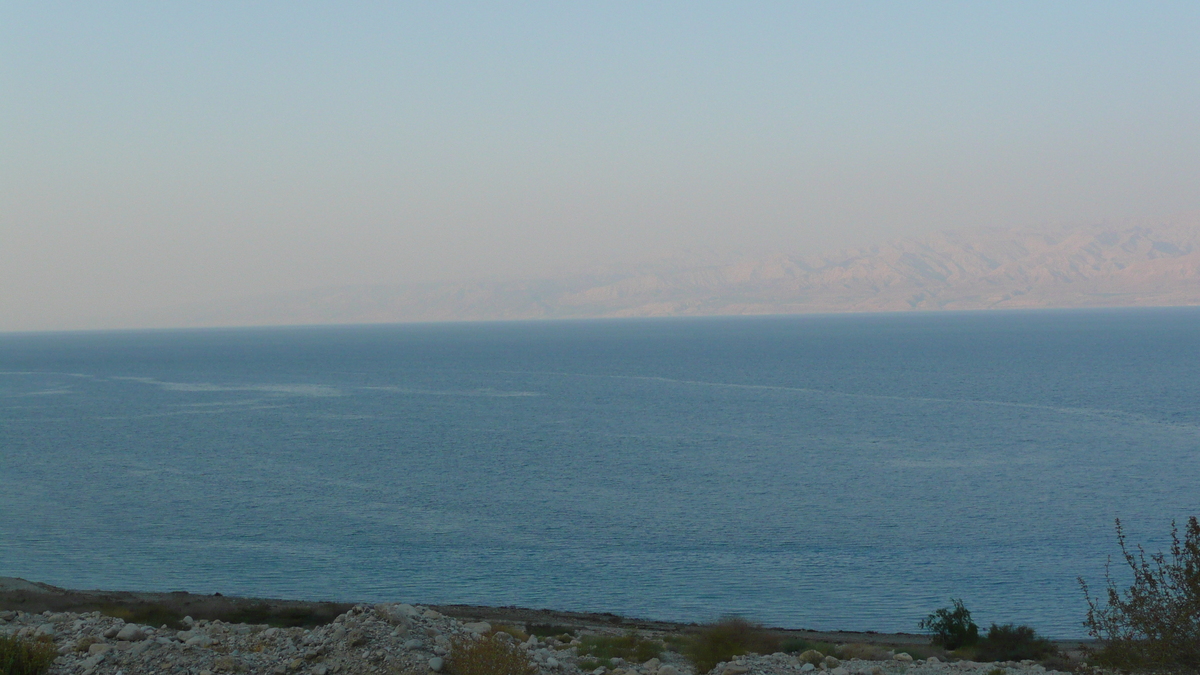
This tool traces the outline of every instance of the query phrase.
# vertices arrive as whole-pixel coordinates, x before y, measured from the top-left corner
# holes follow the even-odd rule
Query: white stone
[[[661,665],[657,670],[657,675],[679,675],[678,669],[673,666],[669,665]]]
[[[115,636],[117,640],[126,641],[139,641],[145,638],[145,632],[138,624],[125,624]]]
[[[483,635],[490,632],[492,628],[490,623],[484,621],[476,622],[463,624],[464,629],[478,635]],[[535,640],[537,638],[531,638]]]
[[[817,668],[811,663],[805,662],[800,668],[801,672],[809,672],[814,670]]]
[[[444,665],[444,659],[441,657],[434,657],[429,660],[428,664],[431,671],[436,672],[441,672]]]
[[[902,662],[913,662],[913,657],[906,653],[901,652],[894,655],[893,658],[895,661]]]

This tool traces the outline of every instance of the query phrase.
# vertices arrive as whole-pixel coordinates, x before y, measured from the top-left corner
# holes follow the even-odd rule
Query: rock
[[[748,667],[742,665],[730,664],[725,667],[722,671],[723,675],[742,675],[750,670]]]
[[[432,657],[428,662],[429,669],[434,672],[441,672],[444,665],[444,659],[441,657]]]
[[[827,668],[832,669],[838,667],[840,663],[839,659],[831,655],[827,655],[822,661]]]
[[[800,662],[810,664],[815,666],[823,661],[825,655],[820,652],[815,650],[808,650],[803,652],[797,657]]]
[[[443,615],[432,609],[428,609],[422,613],[422,617],[428,620],[434,620],[443,618]]]
[[[421,640],[417,639],[411,639],[402,644],[402,649],[408,650],[419,649],[423,644]]]
[[[87,651],[91,655],[102,654],[112,649],[111,644],[101,643],[94,643],[89,646]]]
[[[661,660],[658,658],[653,658],[643,663],[643,669],[652,672],[656,671],[660,668],[661,664]]]
[[[118,624],[120,625],[113,626],[105,630],[102,634],[104,638],[111,639],[115,638],[122,629],[123,624]]]
[[[203,634],[199,634],[192,637],[185,641],[184,645],[196,647],[206,648],[212,645],[216,641],[212,638]]]
[[[885,672],[883,668],[879,666],[873,666],[867,671],[868,675],[885,675]]]
[[[376,613],[386,621],[394,625],[400,625],[407,628],[410,624],[412,619],[418,617],[420,613],[412,605],[401,603],[389,603],[385,604],[380,604],[375,607]]]
[[[57,626],[53,623],[45,623],[38,626],[34,633],[35,637],[47,636],[52,637],[56,635],[57,631]]]
[[[802,672],[809,672],[814,670],[817,668],[811,663],[804,663],[799,670]]]
[[[546,663],[547,667],[552,668],[558,668],[560,662],[556,658],[552,657],[546,657]]]
[[[331,640],[336,641],[342,641],[346,637],[347,633],[346,629],[340,625],[335,628],[330,637]]]
[[[132,655],[140,655],[157,644],[153,639],[147,639],[134,644],[129,650]]]
[[[190,627],[194,626],[196,622],[191,616],[185,616],[181,621],[185,626]]]
[[[485,621],[477,622],[463,624],[463,628],[466,630],[481,636],[491,632],[491,624]],[[536,638],[533,638],[536,642]]]
[[[848,669],[842,666],[838,666],[829,671],[831,675],[850,675]]]
[[[136,624],[125,624],[118,632],[115,636],[117,640],[134,642],[145,639],[146,634],[142,627]]]
[[[679,671],[673,666],[669,665],[664,665],[659,667],[657,671],[657,675],[679,675]]]
[[[322,663],[314,666],[311,670],[312,675],[327,675],[328,671],[328,667]]]
[[[913,657],[903,651],[894,655],[893,658],[895,661],[908,663],[913,661]]]

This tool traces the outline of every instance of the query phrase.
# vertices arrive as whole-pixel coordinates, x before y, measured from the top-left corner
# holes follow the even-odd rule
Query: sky
[[[325,286],[535,276],[623,261],[647,260],[689,249],[803,255],[950,228],[1031,227],[1167,216],[1200,208],[1200,2],[547,2],[543,3],[67,2],[0,2],[0,331],[104,327],[145,309]]]

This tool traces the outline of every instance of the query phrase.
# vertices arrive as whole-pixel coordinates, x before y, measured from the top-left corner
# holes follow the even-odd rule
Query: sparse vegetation
[[[551,637],[568,642],[578,630],[575,626],[571,626],[556,624],[529,624],[526,629],[529,634],[537,636],[540,638]]]
[[[952,606],[947,608],[942,608],[937,610],[918,622],[918,626],[931,634],[931,642],[935,645],[951,650],[975,644],[979,639],[978,628],[971,618],[970,611],[966,609],[961,600],[951,598]]]
[[[497,633],[490,636],[459,635],[452,638],[448,662],[449,670],[455,675],[535,675],[538,671],[537,666],[532,662],[528,653],[511,639],[505,639],[499,636],[508,634]]]
[[[1084,579],[1079,580],[1088,604],[1085,625],[1092,636],[1102,642],[1102,649],[1093,657],[1096,663],[1128,670],[1143,669],[1189,671],[1200,669],[1200,523],[1194,515],[1189,518],[1181,542],[1176,524],[1172,521],[1170,557],[1161,552],[1148,556],[1139,545],[1136,554],[1129,548],[1120,521],[1116,521],[1117,540],[1124,560],[1132,572],[1133,582],[1128,588],[1120,589],[1107,569],[1105,597],[1092,597]]]
[[[48,670],[59,654],[53,642],[47,639],[27,639],[12,637],[0,636],[0,675],[40,675]]]
[[[618,658],[635,663],[641,663],[660,656],[664,649],[664,644],[657,640],[646,639],[635,631],[631,631],[621,636],[597,635],[585,635],[581,637],[578,653],[582,658],[581,665],[592,665],[587,670],[601,666],[612,668],[614,664],[612,659]]]
[[[797,654],[812,650],[820,652],[824,655],[833,653],[837,648],[834,644],[825,642],[808,640],[801,638],[792,637],[782,641],[778,650],[790,654]]]
[[[1054,645],[1048,640],[1038,635],[1034,629],[1024,625],[1016,626],[1012,624],[998,625],[992,624],[985,637],[977,643],[976,660],[985,661],[1003,661],[1040,660],[1052,655],[1056,652]]]
[[[838,658],[845,659],[857,659],[871,661],[882,661],[890,659],[891,656],[887,649],[879,645],[862,643],[853,643],[838,646],[834,652]]]
[[[684,653],[702,674],[713,669],[718,663],[731,660],[736,656],[752,653],[769,654],[779,650],[780,643],[779,638],[759,625],[738,617],[728,617],[716,623],[705,626],[696,631],[684,649]]]

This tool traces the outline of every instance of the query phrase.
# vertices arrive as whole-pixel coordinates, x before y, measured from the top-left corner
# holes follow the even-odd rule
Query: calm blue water
[[[0,335],[0,573],[72,587],[177,590],[308,598],[520,605],[700,621],[735,612],[778,626],[912,632],[923,615],[961,596],[981,624],[1016,621],[1057,637],[1081,636],[1084,605],[1075,577],[1101,582],[1105,558],[1116,551],[1111,521],[1121,516],[1133,540],[1161,548],[1172,520],[1200,511],[1200,310],[1175,309],[437,325]]]

